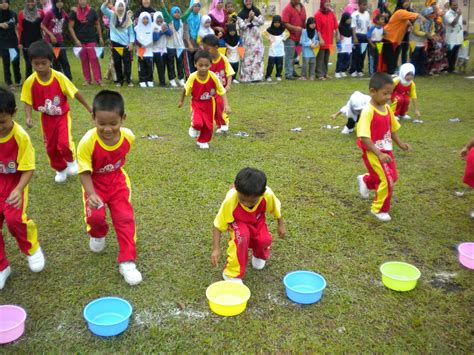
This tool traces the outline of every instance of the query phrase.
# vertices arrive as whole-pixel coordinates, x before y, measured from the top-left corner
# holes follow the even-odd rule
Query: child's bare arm
[[[467,155],[469,152],[474,146],[474,138],[467,143],[459,153],[459,154],[462,159],[466,159]]]
[[[343,113],[339,110],[338,112],[330,116],[333,118],[334,119],[335,119],[341,114]]]
[[[421,116],[421,114],[419,110],[418,109],[417,99],[412,99],[414,111],[416,116],[419,117]]]
[[[182,108],[184,104],[184,100],[186,95],[186,90],[184,89],[183,88],[180,100],[178,106],[180,108]]]
[[[226,94],[222,95],[222,96],[224,103],[224,112],[228,114],[231,114],[232,112],[228,102],[228,99]]]
[[[277,219],[278,227],[278,234],[280,237],[284,237],[286,233],[286,230],[283,218],[282,216],[281,218]]]
[[[218,265],[219,260],[220,256],[220,243],[221,233],[214,225],[213,230],[213,244],[211,258],[211,262],[214,267],[217,267]]]
[[[227,84],[225,88],[226,92],[230,91],[232,82],[232,76],[227,76]]]
[[[391,161],[391,157],[387,154],[380,151],[375,145],[370,138],[366,137],[361,137],[362,142],[367,149],[369,151],[375,154],[382,163],[388,163]]]
[[[19,182],[15,188],[10,194],[7,199],[6,202],[12,206],[17,209],[20,209],[22,205],[23,197],[23,192],[25,188],[28,184],[32,177],[34,172],[34,170],[29,170],[27,171],[22,171],[21,177]]]
[[[26,124],[28,128],[32,128],[33,127],[33,123],[32,116],[33,109],[31,105],[25,103],[25,112]]]
[[[87,172],[80,173],[79,176],[81,183],[85,191],[87,198],[87,203],[89,207],[97,209],[103,206],[103,203],[99,196],[96,193],[93,184],[91,176],[91,174],[88,170]]]
[[[402,149],[405,150],[410,150],[411,148],[411,146],[409,144],[402,142],[397,133],[393,132],[392,132],[391,136],[393,141]]]
[[[77,99],[86,109],[89,113],[92,113],[92,109],[91,108],[81,93],[78,91],[75,95],[75,99]]]

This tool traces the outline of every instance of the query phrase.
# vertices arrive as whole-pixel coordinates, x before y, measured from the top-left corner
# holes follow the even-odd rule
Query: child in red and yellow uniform
[[[9,231],[15,238],[21,251],[26,254],[30,269],[34,272],[39,272],[44,268],[45,260],[37,238],[37,228],[33,220],[29,219],[26,214],[28,202],[28,184],[35,169],[35,152],[28,135],[20,125],[12,120],[17,110],[14,94],[7,90],[0,87],[0,290],[4,287],[5,283],[11,272],[5,251],[5,242],[1,231],[5,221]]]
[[[393,186],[397,179],[398,175],[392,151],[392,140],[403,150],[409,150],[411,146],[402,142],[396,133],[400,126],[388,104],[394,88],[392,78],[386,73],[375,73],[372,77],[369,85],[371,100],[362,111],[357,127],[358,145],[362,151],[362,158],[368,170],[368,174],[358,176],[360,193],[362,198],[369,198],[369,189],[377,191],[370,211],[381,221],[391,221],[389,213]]]
[[[472,188],[474,188],[474,139],[471,139],[463,148],[459,153],[461,158],[466,161],[465,171],[464,173],[463,182]],[[474,218],[474,209],[470,214],[471,218]]]
[[[266,261],[269,257],[272,238],[266,223],[266,212],[274,215],[278,222],[278,233],[282,238],[286,232],[281,212],[281,203],[270,188],[266,186],[267,180],[264,172],[250,168],[245,168],[238,173],[234,183],[234,187],[227,194],[214,221],[213,238],[213,249],[211,257],[211,261],[214,266],[218,265],[220,254],[220,238],[222,232],[229,231],[231,237],[228,244],[227,255],[227,260],[222,276],[226,280],[241,282],[245,274],[248,258],[248,248],[253,250],[252,265],[255,269],[260,270],[264,268]]]
[[[87,231],[90,236],[89,246],[92,251],[98,253],[102,252],[105,247],[105,238],[109,228],[106,218],[105,204],[109,207],[119,246],[119,252],[118,256],[119,270],[128,284],[135,285],[142,281],[142,277],[135,264],[136,256],[136,230],[133,207],[131,203],[131,186],[129,178],[124,169],[125,159],[135,139],[134,135],[129,129],[121,127],[125,117],[123,97],[117,92],[103,90],[96,95],[93,104],[93,118],[97,127],[89,130],[81,140],[78,147],[79,174],[83,189],[83,196],[85,208]]]
[[[56,170],[55,182],[65,182],[68,176],[77,175],[77,164],[75,160],[75,147],[71,133],[71,123],[70,108],[66,97],[75,98],[90,112],[90,107],[71,81],[62,73],[51,69],[51,63],[54,57],[52,47],[44,41],[37,41],[32,44],[28,51],[29,59],[35,72],[24,82],[21,95],[21,101],[25,103],[26,123],[29,128],[33,127],[32,110],[41,111],[41,126],[45,145],[51,167]]]
[[[216,74],[227,92],[231,89],[232,78],[235,74],[235,72],[226,56],[222,55],[219,51],[219,41],[217,37],[211,34],[204,37],[203,42],[204,49],[210,53],[212,59],[210,71]],[[217,133],[224,133],[228,131],[229,127],[229,117],[224,112],[224,103],[222,98],[220,95],[216,95],[216,109],[215,120],[217,127]]]
[[[415,83],[413,81],[415,73],[415,67],[410,63],[405,63],[400,67],[399,76],[394,79],[394,90],[391,97],[392,103],[392,109],[396,117],[404,119],[410,119],[412,118],[406,114],[409,108],[410,98],[413,102],[414,110],[417,117],[421,115],[417,106],[417,96]]]
[[[192,95],[192,121],[189,130],[189,135],[193,138],[197,138],[197,144],[202,149],[209,149],[209,144],[207,143],[211,140],[213,132],[213,123],[216,111],[216,95],[220,95],[224,103],[224,112],[230,115],[231,111],[227,99],[225,90],[217,76],[209,70],[211,66],[211,55],[205,51],[200,51],[195,54],[195,64],[197,71],[191,74],[187,81],[179,103],[179,107],[183,106],[185,96]]]

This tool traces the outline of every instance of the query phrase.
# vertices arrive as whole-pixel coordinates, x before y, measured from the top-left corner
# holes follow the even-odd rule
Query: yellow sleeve
[[[413,99],[417,99],[416,87],[415,82],[412,82],[412,84],[410,90],[410,98]]]
[[[357,137],[362,137],[371,138],[371,122],[373,118],[373,109],[371,105],[366,105],[368,106],[365,106],[361,113],[356,129],[357,133]]]
[[[281,217],[281,204],[280,200],[276,197],[273,191],[268,187],[267,187],[265,192],[264,194],[264,198],[266,201],[266,212],[272,214],[276,219],[280,219]]]
[[[53,71],[54,74],[60,85],[63,94],[73,99],[78,91],[77,87],[62,73],[61,72]]]
[[[130,145],[133,145],[134,142],[136,137],[135,136],[131,130],[127,128],[123,127],[121,129],[122,133],[127,140],[129,141]]]
[[[390,112],[391,120],[391,132],[393,133],[398,131],[401,126],[399,122],[395,117],[394,112],[390,106],[391,105],[386,105],[386,109]]]
[[[36,77],[36,73],[34,73],[28,77],[23,84],[22,89],[21,96],[20,100],[26,104],[31,106],[33,104],[32,99],[32,85]]]
[[[215,73],[211,72],[210,73],[210,77],[214,82],[216,86],[216,90],[217,94],[221,96],[225,94],[226,94],[226,92],[221,82]]]
[[[214,227],[218,229],[219,231],[224,232],[228,229],[228,225],[234,222],[233,212],[238,203],[237,192],[235,189],[231,189],[227,194],[225,199],[221,205],[218,213],[215,218],[214,223]]]
[[[197,75],[197,72],[195,72],[191,74],[186,82],[184,87],[186,96],[192,95],[191,94],[193,85]]]
[[[18,166],[18,171],[28,171],[35,170],[35,151],[32,144],[29,136],[26,132],[22,127],[15,123],[16,128],[15,136],[19,149],[17,160]]]
[[[88,131],[81,140],[78,146],[77,152],[77,156],[79,169],[78,173],[88,172],[86,171],[93,172],[92,161],[92,155],[94,147],[96,140],[96,130],[95,128]]]
[[[225,64],[225,72],[227,77],[235,75],[235,71],[234,70],[230,64],[230,63],[227,57],[223,56]]]

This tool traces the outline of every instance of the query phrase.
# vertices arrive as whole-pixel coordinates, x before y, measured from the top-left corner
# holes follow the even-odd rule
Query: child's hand
[[[133,42],[132,44],[131,42],[128,46],[129,51],[132,52],[133,52],[134,48]]]
[[[400,146],[401,149],[406,151],[410,151],[411,150],[411,146],[407,143],[401,143]]]
[[[466,145],[459,153],[459,155],[461,159],[466,160],[468,154],[470,150]]]
[[[391,159],[390,155],[389,155],[385,153],[380,152],[378,155],[378,159],[383,163],[390,163],[392,159]]]
[[[182,100],[180,100],[178,106],[180,108],[182,108],[184,104],[184,101]]]
[[[230,83],[232,82],[229,82],[227,86],[225,88],[226,93],[227,93],[231,90],[231,86]]]
[[[332,114],[331,117],[333,119],[337,119],[338,116],[336,112],[335,114]]]
[[[219,249],[215,249],[212,251],[211,258],[211,262],[214,267],[217,267],[218,265],[219,260],[220,256],[220,251]]]
[[[98,209],[104,206],[103,202],[97,194],[93,193],[94,194],[89,195],[87,199],[87,202],[90,208],[94,209]]]
[[[231,109],[229,105],[226,105],[224,108],[224,112],[229,115],[233,113],[232,112]]]
[[[6,202],[16,209],[20,209],[22,205],[23,198],[22,197],[22,191],[19,191],[16,189],[12,191],[9,196],[6,200],[5,202]]]
[[[33,126],[33,122],[32,117],[27,117],[26,120],[26,124],[28,128],[32,128]]]
[[[419,110],[415,110],[415,114],[417,118],[418,116],[418,119],[421,115],[420,111]]]
[[[286,233],[286,229],[284,224],[283,223],[279,223],[278,225],[278,229],[277,231],[279,236],[283,238],[284,237]]]

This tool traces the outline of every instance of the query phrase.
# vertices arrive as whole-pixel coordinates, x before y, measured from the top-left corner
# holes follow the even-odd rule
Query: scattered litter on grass
[[[326,125],[324,125],[320,128],[323,129],[336,129],[340,128],[340,126]]]
[[[283,299],[277,294],[268,293],[267,295],[267,299],[274,304],[281,306],[287,306],[291,304],[287,299]]]
[[[249,134],[247,132],[241,131],[236,132],[234,135],[240,137],[249,137]]]
[[[162,309],[156,312],[145,310],[135,313],[134,319],[134,323],[139,326],[145,326],[145,327],[158,325],[169,319],[177,318],[186,320],[190,321],[203,319],[209,316],[210,313],[207,311],[201,311],[193,310],[188,307],[186,309],[180,308],[185,305],[183,302],[179,302],[177,307],[173,305],[172,306],[168,304]]]
[[[440,273],[435,273],[433,278],[427,282],[433,286],[431,287],[442,289],[446,292],[455,292],[459,290],[461,288],[459,284],[452,280],[454,278],[457,276],[457,272],[438,272]]]
[[[455,191],[455,196],[459,197],[463,197],[465,195],[465,191]]]
[[[343,333],[347,330],[346,329],[343,325],[342,327],[339,327],[336,329],[338,333],[342,334]]]
[[[302,132],[303,131],[302,127],[295,127],[297,128],[292,128],[291,131],[294,132]]]
[[[423,120],[416,119],[415,118],[412,122],[416,124],[419,123],[417,124],[422,124],[423,122]]]
[[[311,119],[311,116],[306,116],[307,119]]]
[[[474,79],[474,76],[467,76],[464,78],[469,79]]]
[[[449,121],[452,122],[461,122],[461,119],[456,117],[457,118],[450,118]]]
[[[140,137],[143,139],[148,139],[152,140],[159,139],[163,139],[164,137],[158,135],[152,134],[148,134]]]

